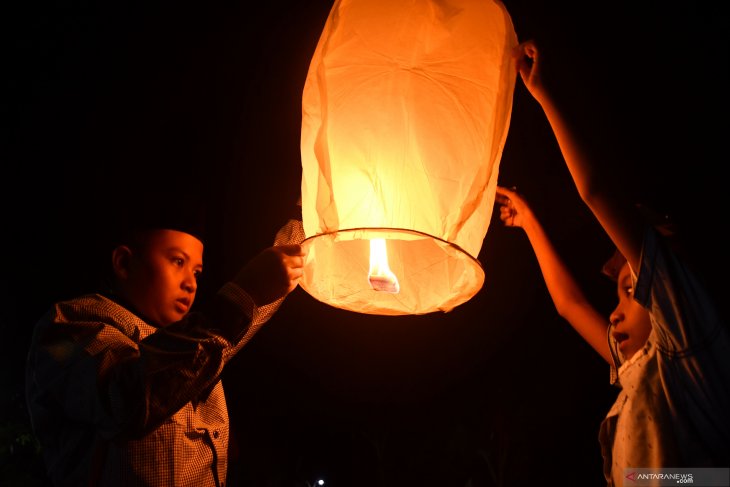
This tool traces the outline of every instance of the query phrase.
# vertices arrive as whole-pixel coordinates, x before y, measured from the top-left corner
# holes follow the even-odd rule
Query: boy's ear
[[[117,278],[125,278],[128,276],[130,269],[130,263],[132,255],[131,249],[125,245],[118,245],[112,252],[112,266],[114,273]]]

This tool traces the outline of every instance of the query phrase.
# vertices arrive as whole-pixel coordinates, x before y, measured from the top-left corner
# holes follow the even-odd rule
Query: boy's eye
[[[176,258],[172,258],[172,262],[176,265],[181,267],[182,266],[184,265],[184,261],[182,258],[174,257]]]
[[[202,271],[200,270],[195,270],[194,272],[194,276],[196,280],[200,278],[202,274]]]

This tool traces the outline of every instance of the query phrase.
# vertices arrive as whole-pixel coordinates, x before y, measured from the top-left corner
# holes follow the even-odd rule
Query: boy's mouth
[[[175,305],[178,311],[182,312],[183,313],[187,312],[190,306],[190,301],[187,299],[182,298],[177,300],[176,299]]]

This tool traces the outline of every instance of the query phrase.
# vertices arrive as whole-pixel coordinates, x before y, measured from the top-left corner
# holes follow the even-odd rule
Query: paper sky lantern
[[[492,0],[335,0],[311,61],[303,92],[301,146],[302,168],[302,215],[308,253],[300,286],[317,299],[335,307],[362,313],[386,315],[421,314],[450,310],[472,298],[484,284],[484,272],[478,257],[492,214],[500,160],[509,125],[516,74],[511,52],[518,42],[510,17],[502,3]]]

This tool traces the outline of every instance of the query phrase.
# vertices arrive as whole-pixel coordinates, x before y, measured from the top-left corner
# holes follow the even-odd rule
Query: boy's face
[[[130,251],[129,262],[123,275],[119,276],[122,295],[147,321],[160,326],[166,326],[183,318],[193,304],[197,289],[197,279],[203,268],[203,243],[191,234],[173,230],[156,230],[151,232],[143,244]]]
[[[617,306],[610,316],[610,320],[614,325],[612,333],[623,356],[628,359],[643,347],[647,340],[651,331],[651,323],[648,311],[633,299],[634,292],[629,265],[625,262],[617,278],[617,288],[619,301]]]

